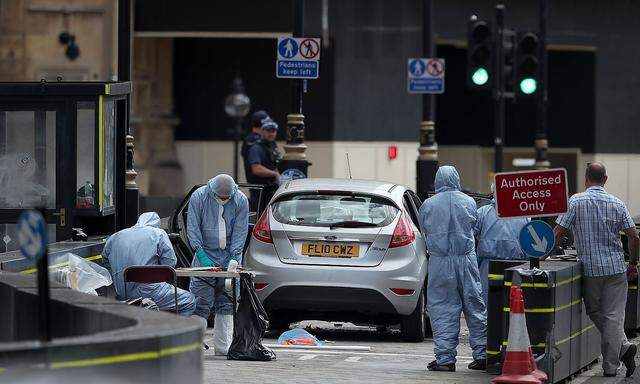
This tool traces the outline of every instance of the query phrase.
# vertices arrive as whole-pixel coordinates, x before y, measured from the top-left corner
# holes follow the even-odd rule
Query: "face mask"
[[[215,197],[215,200],[219,203],[217,204],[223,205],[227,204],[230,200],[231,199],[222,200],[217,197]]]

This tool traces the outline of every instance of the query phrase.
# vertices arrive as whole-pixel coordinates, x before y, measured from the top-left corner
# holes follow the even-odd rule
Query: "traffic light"
[[[477,89],[489,89],[491,85],[492,63],[493,50],[492,39],[492,32],[490,26],[484,21],[477,20],[473,15],[468,24],[467,67],[467,83],[470,88]]]
[[[508,98],[513,98],[515,94],[516,72],[515,68],[516,62],[516,32],[512,29],[504,29],[503,32],[502,58],[503,62],[503,77],[504,85],[503,89],[505,93],[504,96]]]
[[[529,32],[519,33],[516,56],[518,63],[516,81],[518,85],[518,91],[524,95],[534,95],[538,89],[539,67],[538,59],[540,50],[540,46],[538,37],[535,33]]]

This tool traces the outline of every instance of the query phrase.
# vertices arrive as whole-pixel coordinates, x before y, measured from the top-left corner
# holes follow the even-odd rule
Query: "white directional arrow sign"
[[[554,241],[554,236],[552,228],[545,221],[535,220],[526,224],[521,230],[519,236],[519,243],[521,248],[525,254],[531,257],[542,257],[548,254],[552,249]]]
[[[531,245],[534,250],[544,253],[546,250],[548,243],[546,238],[542,238],[542,241],[535,230],[533,226],[528,226],[527,228],[532,237],[534,242]]]

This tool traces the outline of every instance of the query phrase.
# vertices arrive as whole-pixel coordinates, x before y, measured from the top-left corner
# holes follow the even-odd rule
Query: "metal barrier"
[[[101,254],[105,244],[105,239],[83,242],[66,241],[49,244],[49,256],[50,260],[54,260],[56,256],[60,256],[69,252],[86,259],[104,265]],[[34,260],[25,259],[22,255],[20,251],[10,251],[12,252],[0,253],[0,271],[13,272],[20,272],[24,274],[36,273]],[[54,269],[60,267],[55,265],[55,263],[50,263],[49,269]]]
[[[624,326],[626,330],[638,330],[640,327],[640,290],[637,288],[640,284],[640,279],[637,278],[633,281],[629,281],[626,307],[625,316],[625,324]]]
[[[582,266],[580,262],[560,261],[541,261],[541,269],[546,273],[534,276],[522,276],[518,270],[521,266],[509,266],[503,262],[493,265],[496,261],[491,261],[490,270],[496,271],[503,267],[504,275],[502,293],[503,301],[496,300],[495,283],[493,297],[489,301],[489,327],[487,345],[490,355],[494,361],[500,359],[500,353],[507,344],[509,305],[509,288],[514,280],[519,281],[524,293],[526,318],[534,357],[545,356],[540,367],[548,374],[550,383],[556,383],[584,370],[596,362],[600,353],[600,334],[587,316],[582,297]],[[502,310],[502,321],[497,324],[495,320]]]

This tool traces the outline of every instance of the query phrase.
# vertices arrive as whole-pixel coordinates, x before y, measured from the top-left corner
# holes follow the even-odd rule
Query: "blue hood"
[[[146,212],[141,215],[140,216],[135,226],[136,227],[142,227],[149,226],[157,228],[160,228],[160,219],[159,215],[155,212]]]
[[[449,191],[461,191],[460,179],[459,175],[455,167],[451,166],[441,166],[438,170],[435,177],[435,189],[436,193],[444,192]]]

